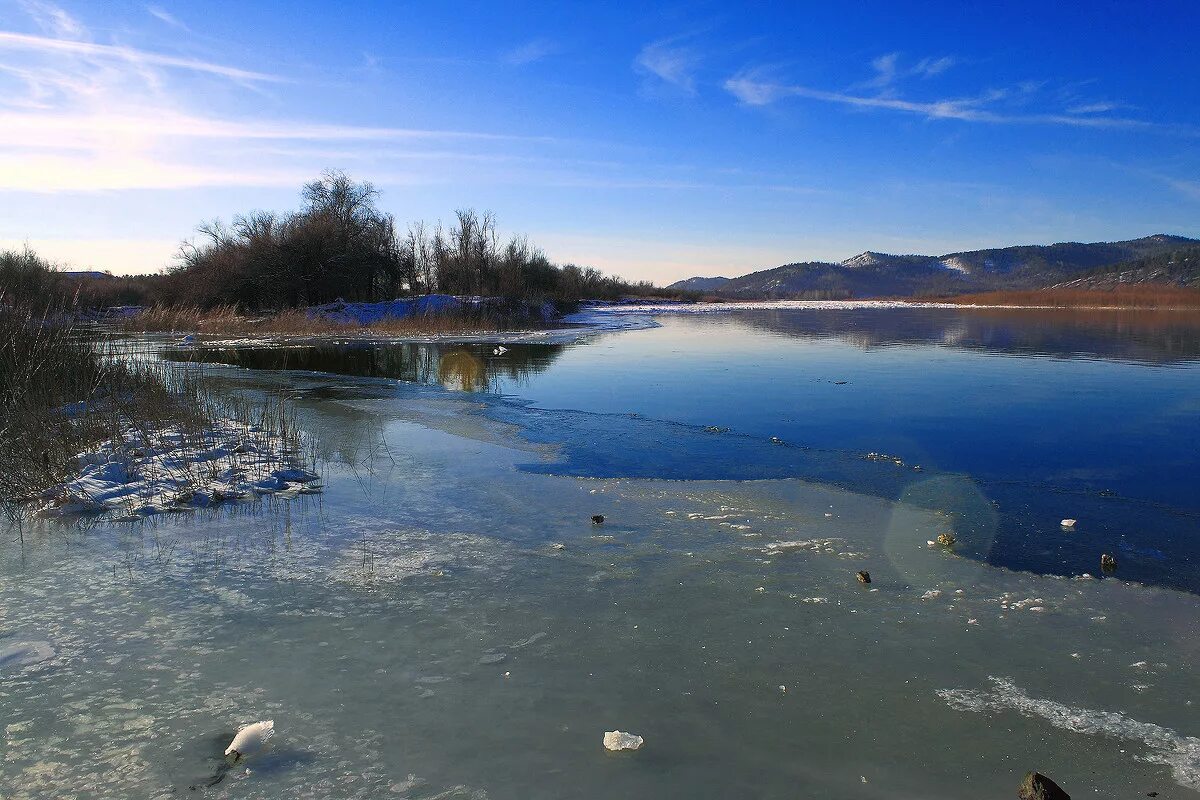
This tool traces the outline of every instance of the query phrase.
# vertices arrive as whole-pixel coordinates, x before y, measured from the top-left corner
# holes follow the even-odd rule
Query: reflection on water
[[[765,310],[735,312],[738,321],[779,334],[804,338],[836,338],[864,348],[910,344],[930,344],[1015,355],[1042,355],[1062,358],[1085,357],[1155,363],[1167,363],[1200,359],[1200,314],[1187,312],[1121,309],[1087,310],[1065,309],[953,309],[931,308],[895,309],[863,308],[848,310],[775,311]]]
[[[440,384],[446,388],[459,391],[495,391],[501,381],[521,384],[534,374],[546,370],[561,353],[565,346],[556,344],[510,344],[500,354],[495,345],[424,343],[373,344],[369,343],[321,343],[292,347],[205,347],[165,350],[164,356],[172,360],[230,365],[259,370],[295,370],[391,379],[426,384]]]

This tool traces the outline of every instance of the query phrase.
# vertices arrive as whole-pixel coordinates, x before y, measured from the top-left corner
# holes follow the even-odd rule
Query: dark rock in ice
[[[953,546],[956,542],[956,536],[952,533],[941,533],[936,538],[937,544],[948,547]]]
[[[871,577],[869,572],[865,571],[860,571],[856,573],[856,577],[859,582],[865,584],[871,583]]]
[[[592,523],[598,525],[604,523],[605,519],[604,515],[593,515],[591,518]]]
[[[1028,772],[1018,790],[1018,799],[1023,800],[1070,800],[1070,796],[1051,779],[1037,772]]]
[[[1107,571],[1112,571],[1116,569],[1117,563],[1115,557],[1110,554],[1106,553],[1101,556],[1100,562],[1102,570]]]

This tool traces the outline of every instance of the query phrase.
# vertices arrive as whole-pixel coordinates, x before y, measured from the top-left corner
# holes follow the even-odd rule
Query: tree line
[[[328,172],[302,189],[303,206],[288,213],[257,211],[236,216],[227,224],[217,220],[199,225],[196,238],[182,245],[175,264],[157,275],[80,279],[61,286],[58,294],[71,296],[77,306],[147,305],[196,308],[233,307],[246,311],[268,311],[326,303],[338,300],[371,302],[432,293],[497,297],[534,306],[550,301],[562,305],[585,299],[617,299],[625,295],[668,295],[648,282],[632,283],[575,264],[555,265],[522,235],[502,241],[493,215],[469,209],[458,210],[448,225],[413,222],[401,230],[392,216],[378,208],[379,191],[369,182],[357,182],[341,172]],[[28,252],[6,254],[13,268],[7,278],[0,258],[0,288],[10,283],[22,292],[39,281],[63,282],[51,276],[34,276],[29,266],[40,259]]]

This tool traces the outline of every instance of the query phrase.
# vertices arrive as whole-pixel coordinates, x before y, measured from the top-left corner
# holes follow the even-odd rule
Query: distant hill
[[[725,277],[701,277],[697,276],[672,283],[666,288],[674,290],[702,292],[709,292],[720,288],[731,280]]]
[[[1123,285],[1143,285],[1147,284],[1180,286],[1200,289],[1200,246],[1192,246],[1120,263],[1089,272],[1079,277],[1057,284],[1050,288],[1108,289]]]
[[[935,255],[895,255],[868,251],[838,263],[820,262],[793,263],[732,278],[689,278],[668,288],[704,291],[733,299],[792,298],[826,299],[951,294],[1008,289],[1033,289],[1059,284],[1118,264],[1162,257],[1200,246],[1200,240],[1160,234],[1127,241],[1017,246]]]

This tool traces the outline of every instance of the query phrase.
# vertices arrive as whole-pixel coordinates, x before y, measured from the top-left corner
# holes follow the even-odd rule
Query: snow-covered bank
[[[76,460],[77,472],[72,478],[45,491],[36,506],[42,515],[111,514],[128,518],[164,512],[185,511],[260,495],[280,493],[285,496],[320,491],[313,483],[318,476],[306,468],[294,442],[259,425],[249,425],[230,419],[218,419],[200,432],[185,431],[177,425],[147,432],[131,425],[122,432],[121,444],[113,449],[110,444],[81,452]]]

